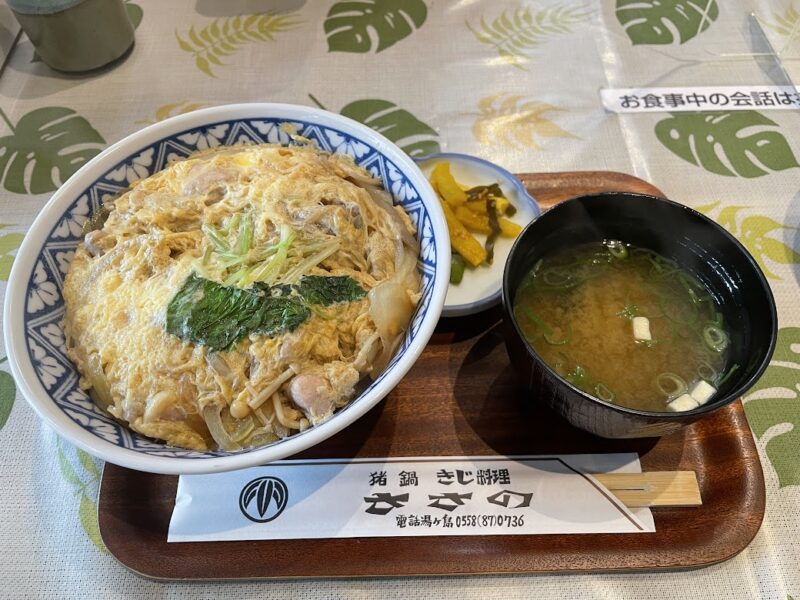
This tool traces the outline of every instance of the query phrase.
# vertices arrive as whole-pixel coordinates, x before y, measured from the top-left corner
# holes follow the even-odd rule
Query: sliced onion
[[[221,416],[221,408],[213,403],[208,403],[202,410],[202,415],[205,422],[212,437],[221,449],[228,451],[239,450],[243,448],[228,434],[224,427]]]
[[[252,416],[248,416],[247,418],[239,420],[238,419],[235,427],[230,436],[236,443],[242,443],[255,429],[255,424]]]
[[[375,324],[383,346],[383,351],[373,366],[371,374],[374,377],[383,370],[388,363],[400,339],[401,334],[405,331],[413,313],[414,307],[404,286],[393,278],[378,285],[367,294],[370,302],[369,315]]]
[[[84,364],[86,372],[85,374],[91,385],[90,393],[95,402],[100,408],[105,409],[113,405],[113,400],[107,380],[103,372],[99,355],[95,354],[90,354]]]
[[[369,337],[363,344],[356,357],[353,362],[353,367],[360,372],[363,372],[367,365],[373,363],[377,349],[374,342],[377,342],[380,337],[379,333],[376,332]]]
[[[415,237],[409,231],[396,212],[393,204],[391,195],[386,191],[373,185],[368,185],[363,187],[369,194],[373,201],[386,212],[395,225],[403,243],[418,254],[419,250],[419,245]]]
[[[235,387],[236,379],[234,373],[223,357],[216,352],[211,352],[206,355],[206,361],[210,368],[231,387]]]
[[[251,433],[248,439],[243,443],[247,447],[260,447],[276,441],[280,439],[272,430],[265,427],[257,429]]]

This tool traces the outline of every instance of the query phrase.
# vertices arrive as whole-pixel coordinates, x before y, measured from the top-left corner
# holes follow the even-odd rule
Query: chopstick
[[[661,472],[626,473],[604,473],[592,475],[627,506],[631,508],[638,507],[680,507],[701,505],[702,501],[695,471],[663,471]]]

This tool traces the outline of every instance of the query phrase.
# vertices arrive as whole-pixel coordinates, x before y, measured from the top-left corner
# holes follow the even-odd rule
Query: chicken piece
[[[289,387],[289,394],[294,403],[304,412],[311,423],[316,424],[330,416],[333,412],[335,396],[334,391],[329,381],[321,375],[312,372],[300,374],[293,379]]]
[[[237,179],[239,173],[236,169],[220,167],[209,161],[210,162],[199,162],[193,166],[187,175],[183,186],[182,193],[187,196],[194,194],[205,194],[225,183],[229,183]]]

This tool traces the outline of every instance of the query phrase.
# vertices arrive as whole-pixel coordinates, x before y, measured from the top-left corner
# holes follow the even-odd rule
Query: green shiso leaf
[[[293,331],[312,315],[308,305],[329,305],[362,299],[366,293],[355,280],[347,276],[305,276],[297,286],[280,285],[271,288],[264,284],[257,284],[249,289],[225,286],[192,273],[167,306],[166,331],[184,340],[207,346],[214,350],[229,350],[237,341],[253,333],[270,336]]]
[[[350,302],[358,300],[364,297],[366,293],[355,280],[348,276],[304,276],[296,287],[297,291],[305,300],[309,304],[316,304],[327,306],[342,302]]]

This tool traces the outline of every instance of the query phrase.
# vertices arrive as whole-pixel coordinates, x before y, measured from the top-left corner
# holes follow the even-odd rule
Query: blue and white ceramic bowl
[[[254,466],[292,455],[328,438],[359,418],[390,392],[416,361],[427,343],[440,316],[448,286],[450,253],[447,225],[435,194],[416,164],[387,138],[352,120],[314,108],[280,104],[239,104],[206,109],[165,120],[131,135],[102,152],[67,181],[51,198],[31,227],[16,257],[6,292],[4,316],[5,341],[12,372],[24,396],[37,413],[64,438],[97,457],[119,465],[143,471],[172,474],[209,473]],[[81,240],[82,224],[104,200],[115,197],[135,181],[156,173],[171,162],[212,146],[262,142],[291,144],[289,136],[279,127],[286,122],[294,125],[298,133],[326,151],[347,154],[378,178],[416,225],[421,248],[419,267],[424,291],[403,343],[386,370],[357,397],[325,423],[265,447],[237,452],[198,452],[172,448],[132,432],[99,409],[78,385],[79,374],[66,356],[62,322],[64,312],[62,285],[76,247]]]

